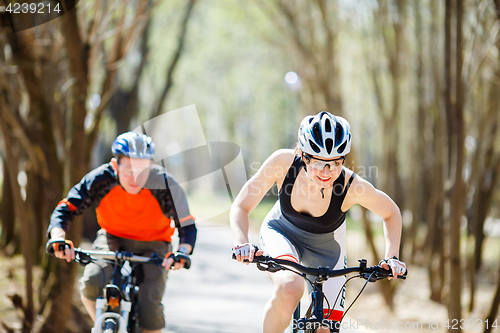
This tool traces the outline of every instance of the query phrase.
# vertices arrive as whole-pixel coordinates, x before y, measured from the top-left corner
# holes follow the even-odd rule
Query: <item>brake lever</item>
[[[268,271],[272,273],[275,272],[282,270],[283,270],[283,268],[276,264],[271,262],[264,262],[266,263],[257,262],[257,266],[259,270],[264,271]]]
[[[89,255],[88,254],[81,251],[80,252],[80,248],[76,248],[75,251],[75,257],[74,261],[83,265],[86,265],[94,261],[94,258],[93,258]]]

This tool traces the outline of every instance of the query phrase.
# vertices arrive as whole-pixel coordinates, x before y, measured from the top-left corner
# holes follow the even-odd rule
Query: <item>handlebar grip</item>
[[[232,257],[233,258],[231,259],[236,260],[236,256],[233,252]],[[248,259],[245,259],[242,261],[246,263],[250,261]]]
[[[392,277],[392,271],[390,270],[383,269],[382,267],[378,266],[379,267],[380,267],[377,273],[377,276],[380,278],[385,278]],[[405,280],[407,276],[408,270],[406,270],[403,275],[398,275],[397,278]]]

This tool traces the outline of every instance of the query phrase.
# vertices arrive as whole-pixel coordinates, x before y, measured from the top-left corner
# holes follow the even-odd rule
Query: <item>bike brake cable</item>
[[[365,283],[356,297],[352,302],[348,308],[344,313],[340,321],[341,322],[347,313],[360,296],[361,294],[364,290],[366,286],[371,278],[375,273],[375,271],[371,273],[369,277],[366,281]],[[356,276],[355,276],[351,278],[358,277]]]
[[[333,312],[335,305],[336,305],[339,298],[342,292],[342,291],[346,286],[349,281],[357,277],[358,276],[353,276],[346,280],[346,281],[343,285],[338,294],[336,298],[334,304],[333,302],[333,306],[331,309],[328,300],[325,295],[324,297],[327,301],[328,305],[328,317],[330,317]]]

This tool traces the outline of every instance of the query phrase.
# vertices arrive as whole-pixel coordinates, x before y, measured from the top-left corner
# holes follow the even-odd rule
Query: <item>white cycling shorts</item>
[[[346,223],[344,221],[339,228],[332,232],[321,234],[311,233],[298,228],[289,222],[282,214],[280,205],[278,200],[266,217],[260,229],[260,246],[266,255],[276,258],[287,259],[298,262],[305,266],[316,268],[319,266],[327,266],[331,269],[341,269],[345,268],[347,264],[346,253]],[[329,302],[330,306],[330,310],[328,313],[328,303],[324,301],[325,318],[338,321],[341,319],[344,311],[345,295],[345,289],[344,284],[346,280],[345,276],[331,278],[323,284],[323,291]],[[309,291],[313,291],[308,283]],[[314,279],[308,275],[309,280]]]

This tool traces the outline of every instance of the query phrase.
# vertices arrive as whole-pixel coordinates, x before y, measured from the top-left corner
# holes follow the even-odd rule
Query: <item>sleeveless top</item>
[[[300,157],[296,157],[293,162],[286,175],[279,193],[280,204],[282,213],[287,220],[295,226],[305,231],[312,233],[327,233],[335,231],[345,220],[346,216],[346,212],[342,212],[341,207],[347,192],[356,174],[352,174],[347,184],[344,189],[345,175],[345,171],[343,168],[340,175],[333,184],[331,189],[332,193],[330,204],[326,213],[319,217],[314,217],[306,213],[299,213],[291,206],[291,195],[294,183],[303,165],[303,163]]]

